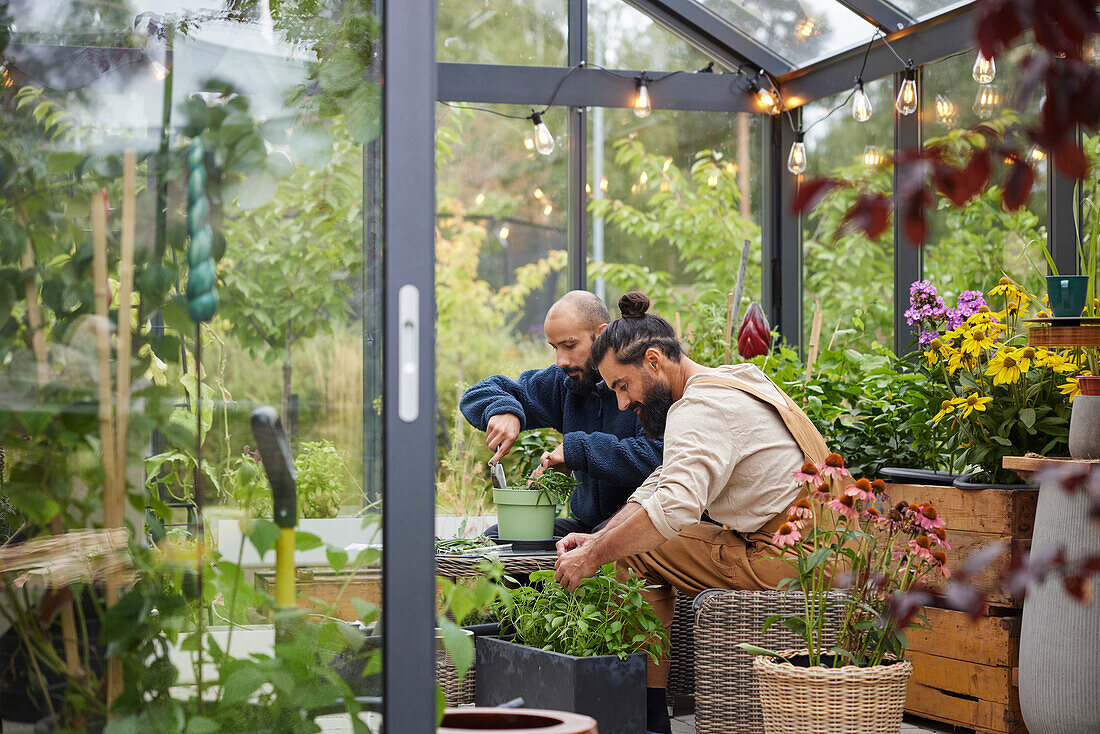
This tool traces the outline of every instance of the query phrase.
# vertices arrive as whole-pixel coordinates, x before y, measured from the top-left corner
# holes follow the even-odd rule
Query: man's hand
[[[561,444],[551,452],[544,452],[541,457],[539,466],[535,468],[531,475],[532,478],[537,478],[543,474],[547,469],[556,469],[564,473],[569,471],[565,466],[564,449],[564,444]]]
[[[570,533],[556,543],[556,549],[559,557],[574,549],[582,546],[592,540],[595,536],[594,534],[578,533]]]
[[[558,557],[556,564],[555,580],[568,590],[572,591],[579,587],[582,581],[595,575],[600,565],[591,556],[590,549],[594,546],[582,544]],[[560,548],[566,539],[558,543]]]
[[[508,413],[501,413],[489,419],[486,430],[486,442],[490,449],[496,452],[488,463],[494,464],[510,451],[520,433],[521,423],[518,416]]]

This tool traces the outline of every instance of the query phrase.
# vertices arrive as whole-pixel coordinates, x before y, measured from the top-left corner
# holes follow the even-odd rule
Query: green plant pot
[[[1088,279],[1087,275],[1058,276],[1052,275],[1046,277],[1047,285],[1047,293],[1050,303],[1051,314],[1056,317],[1080,317],[1084,309],[1086,300]]]
[[[544,541],[551,540],[553,535],[556,504],[536,490],[522,489],[494,489],[493,498],[498,510],[498,537],[503,540]]]

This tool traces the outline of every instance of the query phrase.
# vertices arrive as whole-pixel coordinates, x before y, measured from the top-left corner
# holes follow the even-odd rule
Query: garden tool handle
[[[296,608],[294,577],[295,528],[297,517],[296,490],[296,470],[291,457],[289,443],[276,411],[267,405],[254,410],[251,419],[251,427],[264,468],[273,492],[273,509],[274,521],[280,528],[280,534],[276,542],[275,600],[277,608]]]

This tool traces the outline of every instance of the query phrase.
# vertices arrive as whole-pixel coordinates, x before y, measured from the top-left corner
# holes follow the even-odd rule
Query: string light
[[[998,88],[992,84],[984,84],[979,87],[972,109],[979,118],[984,120],[992,117],[997,106],[1001,104],[1002,98]]]
[[[499,238],[502,240],[507,240],[511,231],[507,225],[503,225],[499,231]]]
[[[532,122],[534,126],[534,140],[535,148],[541,155],[549,155],[555,150],[555,141],[548,128],[543,121],[540,113],[533,111],[529,118]]]
[[[5,88],[10,87],[14,84],[14,82],[6,64],[0,65],[0,86]]]
[[[716,187],[719,181],[719,177],[717,173],[713,173],[708,176],[707,182],[709,186],[713,188]]]
[[[1040,163],[1046,160],[1047,154],[1043,149],[1038,146],[1033,146],[1030,150],[1028,155],[1031,160],[1036,163]]]
[[[972,76],[974,80],[980,84],[989,84],[994,80],[996,73],[996,67],[994,59],[985,57],[979,50],[972,71]]]
[[[673,162],[673,158],[670,156],[667,157],[662,166],[662,172],[665,173],[669,170]]]
[[[802,130],[795,131],[795,139],[790,150],[787,162],[787,167],[790,172],[795,175],[800,175],[804,173],[807,167],[807,158],[804,140],[804,134]]]
[[[648,176],[646,172],[642,171],[639,176],[639,180],[638,182],[640,186],[646,186],[648,181]]]
[[[865,146],[863,157],[863,162],[866,167],[871,168],[875,167],[882,163],[885,158],[879,149],[873,145]]]
[[[853,118],[860,122],[865,122],[870,119],[873,109],[869,98],[864,89],[862,78],[857,77],[855,83],[855,91],[853,96],[852,109],[852,114]]]
[[[634,115],[638,118],[643,119],[649,116],[652,110],[650,96],[648,87],[649,79],[644,72],[635,80],[636,94],[633,106]]]
[[[541,188],[537,187],[533,190],[532,194],[536,199],[541,201],[544,197],[544,193]]]
[[[550,216],[553,212],[553,208],[551,204],[546,204],[546,205],[543,210],[543,214],[546,216]]]
[[[535,145],[534,140],[530,135],[526,135],[523,142],[525,147],[528,151],[533,150]]]
[[[759,106],[762,110],[774,115],[781,111],[777,94],[773,94],[773,92],[761,84],[759,80],[748,76],[741,72],[738,72],[738,78],[737,82],[740,87],[747,92],[754,95]],[[762,70],[758,76],[763,77],[764,72]]]
[[[795,34],[803,38],[807,38],[815,34],[816,24],[813,18],[805,17],[798,21],[798,22],[795,26]]]
[[[937,118],[940,123],[948,127],[953,127],[957,123],[959,114],[958,107],[955,103],[941,95],[936,95],[935,106]]]
[[[603,176],[600,181],[600,189],[605,192],[607,192],[609,187],[609,182],[606,176]]]
[[[484,193],[479,193],[475,198],[475,206],[479,207],[483,205],[486,197]]]
[[[902,115],[909,115],[916,111],[918,104],[918,97],[916,83],[916,71],[911,61],[909,61],[904,72],[904,80],[895,101],[895,109]]]

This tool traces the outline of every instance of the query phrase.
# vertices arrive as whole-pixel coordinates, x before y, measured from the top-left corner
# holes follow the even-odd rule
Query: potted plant
[[[805,650],[769,651],[746,643],[740,646],[758,657],[752,662],[760,683],[761,704],[766,734],[813,731],[857,731],[869,734],[899,732],[904,707],[906,685],[913,666],[905,658],[907,643],[903,631],[920,609],[917,598],[907,592],[931,573],[947,575],[945,523],[931,504],[890,506],[883,481],[853,480],[838,454],[831,454],[823,464],[808,463],[793,473],[806,486],[806,494],[789,509],[786,521],[772,538],[794,573],[784,587],[805,593],[805,613],[785,618],[771,617],[767,624],[780,623],[804,638]],[[837,645],[827,648],[823,631],[835,626]],[[835,582],[841,593],[830,590]]]
[[[528,706],[587,714],[597,720],[601,734],[634,734],[646,728],[646,657],[655,661],[668,650],[668,635],[651,606],[640,597],[646,583],[631,572],[624,581],[617,580],[613,564],[606,564],[594,578],[586,579],[574,593],[554,581],[552,569],[531,574],[532,585],[512,590],[510,600],[498,600],[493,606],[502,626],[502,637],[477,637],[476,705],[492,705],[521,696]]]
[[[569,476],[555,470],[548,470],[536,478],[530,479],[523,485],[494,490],[493,499],[498,509],[498,532],[501,540],[538,541],[548,541],[553,539],[554,521],[558,505],[567,505],[576,480]]]

